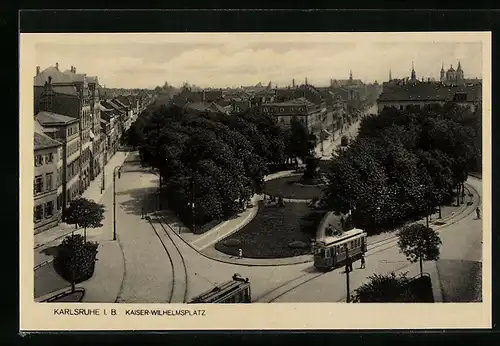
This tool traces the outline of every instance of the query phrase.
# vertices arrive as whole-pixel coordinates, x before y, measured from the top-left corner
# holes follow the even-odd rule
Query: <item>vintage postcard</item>
[[[20,34],[20,326],[22,331],[139,330],[164,330],[490,328],[491,322],[491,36],[490,32],[429,32],[421,33],[300,33],[126,34]]]

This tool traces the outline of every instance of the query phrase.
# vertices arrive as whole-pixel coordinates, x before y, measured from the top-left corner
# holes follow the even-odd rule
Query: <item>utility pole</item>
[[[194,234],[195,232],[195,188],[194,173],[192,170],[192,199],[191,203],[192,225],[192,230]]]
[[[116,166],[113,171],[113,240],[115,241],[117,237],[116,236],[116,171],[119,166]]]
[[[350,263],[348,247],[347,244],[344,244],[344,247],[346,255],[346,263],[345,267],[346,277],[346,288],[347,292],[346,303],[350,303],[350,282],[349,278],[350,268],[349,262]]]
[[[103,156],[103,161],[102,178],[102,183],[101,192],[102,194],[105,189],[105,165],[104,158]]]

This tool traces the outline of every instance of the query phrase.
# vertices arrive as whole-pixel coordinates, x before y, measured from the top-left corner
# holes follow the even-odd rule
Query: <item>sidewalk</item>
[[[101,228],[87,230],[87,241],[99,241],[98,258],[94,275],[89,281],[77,285],[88,289],[83,301],[114,302],[118,293],[115,283],[119,282],[121,286],[121,280],[117,275],[123,275],[123,256],[118,242],[111,241],[110,231],[112,222],[111,207],[112,200],[111,191],[113,167],[122,165],[129,152],[117,152],[107,163],[105,171],[105,178],[106,188],[101,195],[102,174],[98,175],[90,184],[82,196],[106,205],[104,224]],[[83,228],[76,229],[71,225],[61,223],[55,227],[34,235],[34,260],[35,290],[42,294],[49,294],[69,284],[56,274],[51,264],[56,248],[65,237],[73,232],[77,234],[83,234]]]
[[[96,202],[101,203],[106,191],[111,187],[113,171],[114,167],[122,165],[129,153],[130,152],[123,152],[117,151],[113,157],[108,162],[105,167],[105,189],[101,194],[102,180],[102,172],[92,181],[82,195],[82,197],[90,199]],[[34,237],[34,249],[51,243],[69,234],[73,231],[75,231],[75,226],[69,225],[62,222],[53,228],[52,228],[37,234]]]
[[[319,157],[323,160],[327,160],[331,158],[333,150],[337,149],[341,143],[341,138],[345,135],[350,138],[354,138],[357,134],[360,124],[360,120],[356,120],[358,121],[353,122],[350,126],[346,125],[342,133],[338,130],[334,132],[334,140],[328,138],[323,141],[323,151],[321,151],[321,141],[315,148],[315,152],[317,157]]]

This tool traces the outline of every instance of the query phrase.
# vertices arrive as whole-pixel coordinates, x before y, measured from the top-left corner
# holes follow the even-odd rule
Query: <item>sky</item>
[[[101,85],[118,88],[153,88],[166,82],[176,87],[185,82],[203,87],[230,87],[254,85],[260,82],[284,87],[292,84],[292,78],[299,84],[307,77],[309,83],[315,85],[328,85],[330,79],[347,79],[351,70],[354,78],[369,82],[387,80],[391,69],[393,78],[402,78],[410,75],[413,62],[417,77],[432,77],[438,79],[442,63],[447,70],[452,64],[455,69],[460,60],[466,78],[482,77],[482,40],[463,35],[449,36],[428,35],[417,37],[410,34],[367,36],[356,34],[266,34],[151,34],[147,35],[133,34],[111,34],[85,35],[74,34],[38,36],[35,40],[33,73],[38,65],[42,70],[58,62],[61,70],[69,69],[73,64],[78,72],[98,77]]]

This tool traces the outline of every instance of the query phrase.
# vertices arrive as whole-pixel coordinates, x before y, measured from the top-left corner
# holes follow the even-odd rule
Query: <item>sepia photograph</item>
[[[224,315],[224,322],[211,318],[211,326],[250,319],[252,325],[277,326],[276,318],[293,315],[294,323],[314,327],[314,322],[301,320],[306,315],[329,316],[363,311],[374,324],[387,306],[389,315],[407,308],[426,314],[449,307],[452,318],[441,323],[459,323],[456,309],[473,308],[480,324],[488,320],[491,289],[491,176],[490,33],[428,33],[346,33],[82,34],[21,34],[21,87],[20,141],[21,154],[21,306],[27,310],[20,316],[51,330],[68,323],[75,329],[78,318],[96,315],[94,325],[116,330],[121,324],[102,315],[121,315],[133,329],[133,319],[140,315],[145,326],[162,326],[161,316],[187,326],[205,315]]]

